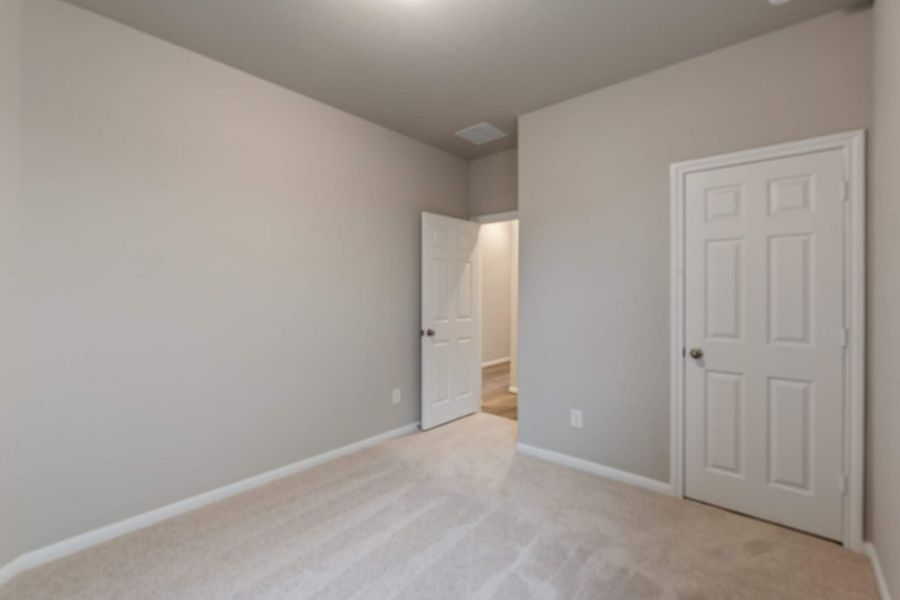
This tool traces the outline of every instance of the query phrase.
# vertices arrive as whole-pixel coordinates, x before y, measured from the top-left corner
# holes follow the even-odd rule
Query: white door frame
[[[514,211],[509,211],[476,216],[470,218],[471,221],[483,224],[496,222],[500,222],[516,220],[519,218],[517,209]]]
[[[679,497],[684,497],[684,434],[685,306],[685,204],[686,178],[689,173],[823,151],[841,150],[845,158],[846,203],[845,220],[845,317],[849,332],[849,342],[845,354],[844,467],[849,487],[845,496],[842,539],[844,546],[859,552],[863,546],[865,431],[865,235],[865,131],[858,130],[800,141],[672,164],[670,171],[671,197],[671,268],[670,305],[671,341],[670,416],[671,420],[670,447],[672,492]]]

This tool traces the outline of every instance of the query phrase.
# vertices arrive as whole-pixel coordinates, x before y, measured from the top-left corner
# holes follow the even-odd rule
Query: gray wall
[[[471,216],[475,216],[506,212],[518,210],[518,155],[517,150],[509,150],[470,161],[469,166],[469,208]]]
[[[872,139],[872,179],[869,200],[869,347],[868,358],[869,473],[867,533],[877,549],[893,598],[900,598],[900,434],[900,309],[900,174],[900,0],[877,0],[875,7],[875,121]]]
[[[21,552],[418,420],[420,211],[467,217],[467,162],[294,93],[55,0],[28,0],[25,11],[24,168],[16,253],[20,271],[15,297],[19,320],[28,332],[14,367],[22,373],[23,414]],[[392,387],[402,386],[403,403],[391,406]]]
[[[871,122],[871,11],[834,13],[522,116],[519,147],[521,254],[520,295],[520,441],[663,481],[669,478],[669,214],[668,167],[673,162],[868,126]],[[567,414],[571,407],[583,409],[584,429],[570,429]]]
[[[11,304],[12,292],[13,247],[11,243],[16,230],[14,209],[18,201],[20,114],[20,82],[21,0],[0,0],[0,341],[0,445],[0,568],[16,555],[15,489],[16,441],[19,431],[17,409],[18,398],[13,381],[12,357],[16,349],[15,320]]]

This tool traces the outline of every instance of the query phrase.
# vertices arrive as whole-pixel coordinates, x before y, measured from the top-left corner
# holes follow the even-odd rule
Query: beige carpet
[[[867,560],[832,543],[688,501],[678,500],[514,454],[515,421],[490,415],[480,414],[432,431],[395,440],[121,538],[19,576],[0,591],[1,599],[129,599],[252,600],[316,598],[515,599],[539,598],[584,599],[874,599],[878,596]]]

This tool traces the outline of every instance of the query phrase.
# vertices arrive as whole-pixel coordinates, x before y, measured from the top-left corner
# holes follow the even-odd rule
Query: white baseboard
[[[495,359],[483,362],[482,363],[482,368],[485,368],[498,365],[512,361],[510,357],[506,357],[504,358]]]
[[[509,386],[508,389],[510,393],[518,394],[518,387],[516,386]]]
[[[863,551],[870,559],[875,576],[879,591],[882,600],[892,600],[892,596],[888,587],[875,546],[870,542],[863,543]]]
[[[572,456],[524,444],[518,442],[517,447],[519,453],[539,459],[569,467],[603,477],[638,487],[644,488],[657,493],[668,495],[675,495],[671,484],[638,475]]]
[[[0,586],[21,572],[64,557],[123,535],[146,527],[288,476],[380,443],[418,431],[419,422],[411,424],[310,457],[192,497],[86,532],[21,555],[0,568]]]
[[[0,587],[27,568],[24,564],[23,556],[19,556],[8,563],[0,567]]]

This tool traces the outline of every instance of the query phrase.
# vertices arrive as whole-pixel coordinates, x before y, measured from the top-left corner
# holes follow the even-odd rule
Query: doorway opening
[[[498,219],[483,220],[479,233],[482,289],[481,294],[482,316],[482,411],[502,417],[517,420],[518,414],[518,375],[517,336],[518,292],[518,219],[510,215],[497,215]]]

